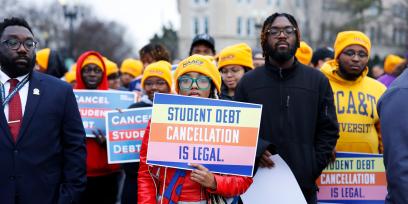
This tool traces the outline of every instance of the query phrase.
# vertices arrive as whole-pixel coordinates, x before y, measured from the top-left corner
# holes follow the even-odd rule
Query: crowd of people
[[[154,93],[167,93],[198,97],[263,104],[255,164],[255,168],[273,168],[275,164],[269,157],[278,153],[289,166],[299,185],[307,203],[317,203],[317,190],[316,180],[327,165],[334,160],[336,151],[383,154],[388,186],[387,203],[408,203],[408,164],[408,151],[407,128],[408,108],[405,104],[407,82],[406,59],[392,53],[385,58],[384,69],[375,70],[368,67],[372,47],[370,39],[362,31],[343,31],[338,33],[333,47],[322,47],[314,50],[301,37],[301,32],[294,16],[286,13],[274,13],[265,19],[260,36],[261,52],[254,51],[246,42],[228,46],[216,53],[214,38],[207,34],[197,35],[192,41],[188,57],[172,66],[169,51],[162,45],[151,43],[139,50],[139,59],[127,58],[119,65],[98,52],[90,50],[82,54],[66,73],[59,53],[47,48],[36,51],[37,43],[31,28],[25,20],[20,18],[9,18],[0,23],[0,63],[1,99],[4,111],[0,116],[0,160],[4,164],[0,171],[0,203],[108,203],[162,203],[197,204],[214,203],[213,195],[232,199],[232,203],[243,203],[239,197],[249,188],[253,181],[251,177],[218,174],[209,171],[204,164],[191,164],[194,170],[185,170],[146,164],[150,123],[145,132],[140,153],[140,162],[123,164],[108,164],[105,134],[95,129],[93,138],[86,138],[73,89],[134,91],[138,93],[138,102],[128,108],[153,107]],[[370,70],[378,79],[368,76]]]

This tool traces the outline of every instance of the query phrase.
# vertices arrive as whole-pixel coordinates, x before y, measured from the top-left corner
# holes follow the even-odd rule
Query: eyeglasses
[[[156,81],[146,81],[144,82],[144,86],[146,86],[150,87],[155,85],[158,86],[163,86],[167,85],[167,82],[163,80],[160,80]]]
[[[32,39],[28,39],[22,42],[16,39],[8,39],[1,42],[1,43],[7,47],[7,48],[15,50],[19,49],[21,45],[22,44],[26,50],[32,50],[36,48],[38,43],[34,40]]]
[[[178,79],[179,83],[179,88],[182,90],[190,90],[192,86],[193,83],[196,83],[198,90],[207,90],[209,89],[211,84],[210,82],[210,78],[205,76],[201,76],[195,79],[187,76],[183,76]]]
[[[356,55],[361,59],[369,57],[368,56],[368,54],[362,51],[357,52],[353,50],[348,50],[343,52],[341,52],[347,56],[352,57],[354,57]]]
[[[296,30],[296,28],[291,26],[287,26],[287,27],[280,28],[276,27],[272,27],[265,32],[269,33],[271,36],[278,37],[283,31],[284,35],[289,36],[294,34]]]

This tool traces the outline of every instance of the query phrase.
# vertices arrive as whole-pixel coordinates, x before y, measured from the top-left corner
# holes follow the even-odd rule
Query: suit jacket
[[[13,140],[3,111],[0,111],[0,203],[7,204],[19,203],[24,204],[29,203],[36,204],[75,203],[79,202],[80,197],[85,188],[86,182],[86,162],[85,133],[73,91],[70,85],[54,77],[33,71],[31,74],[27,101],[20,131],[16,143]]]

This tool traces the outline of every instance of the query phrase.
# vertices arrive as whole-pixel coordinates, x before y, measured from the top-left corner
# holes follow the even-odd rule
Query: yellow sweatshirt
[[[337,142],[336,151],[338,151],[372,153],[382,153],[382,148],[381,135],[379,129],[379,118],[377,112],[377,103],[381,95],[385,92],[386,88],[383,84],[367,76],[368,68],[365,69],[360,77],[354,81],[345,80],[337,74],[338,68],[338,63],[334,60],[326,62],[322,67],[321,70],[328,78],[332,87],[333,91],[336,108],[337,117],[340,131],[340,137]]]

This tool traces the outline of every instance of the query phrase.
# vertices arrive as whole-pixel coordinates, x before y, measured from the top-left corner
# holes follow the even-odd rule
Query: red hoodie
[[[110,166],[107,161],[107,149],[103,147],[93,138],[86,138],[87,158],[87,176],[101,176],[116,172],[119,170],[120,166],[116,164]],[[95,56],[100,59],[102,66],[103,72],[102,81],[98,86],[97,90],[108,90],[108,83],[106,73],[106,69],[104,61],[102,57],[98,52],[93,51],[89,51],[84,53],[78,58],[77,63],[76,75],[77,83],[75,89],[87,89],[83,81],[81,74],[81,70],[83,66],[84,61],[91,55]]]

